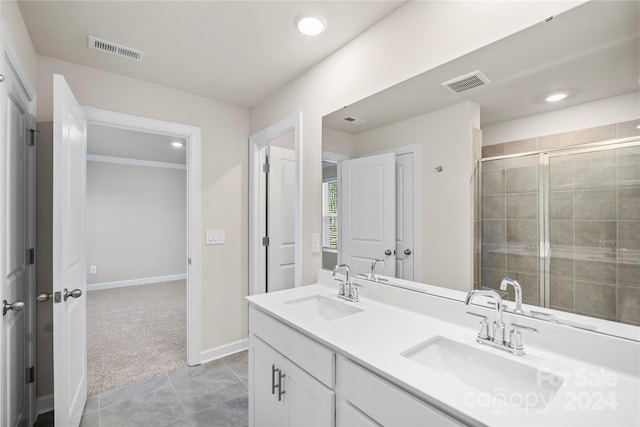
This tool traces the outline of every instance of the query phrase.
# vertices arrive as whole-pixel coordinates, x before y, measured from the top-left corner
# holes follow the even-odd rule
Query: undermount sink
[[[500,357],[488,351],[481,350],[440,336],[436,336],[402,353],[402,355],[432,370],[448,375],[480,392],[476,398],[482,397],[491,401],[493,405],[502,406],[513,405],[525,408],[529,410],[544,410],[550,402],[563,382],[563,377],[554,374],[547,370],[539,369],[520,363],[508,357]]]
[[[285,303],[315,317],[320,320],[331,321],[363,311],[351,303],[338,301],[335,300],[322,295],[314,295],[308,297],[287,301]]]

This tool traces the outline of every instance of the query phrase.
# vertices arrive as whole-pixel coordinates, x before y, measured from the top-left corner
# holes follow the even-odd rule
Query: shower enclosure
[[[524,303],[632,324],[640,326],[640,140],[625,140],[560,149],[537,153],[488,158],[481,161],[481,287],[499,290],[501,278],[508,277],[521,282]]]

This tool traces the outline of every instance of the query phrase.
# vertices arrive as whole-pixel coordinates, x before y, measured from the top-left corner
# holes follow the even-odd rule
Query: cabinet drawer
[[[249,328],[251,333],[259,337],[282,354],[328,387],[332,389],[334,385],[335,359],[335,354],[331,351],[268,315],[251,306],[249,316]]]
[[[366,370],[341,357],[337,357],[337,396],[340,401],[346,401],[364,413],[368,417],[383,426],[391,425],[396,426],[415,426],[419,425],[458,426],[463,425],[452,418]]]

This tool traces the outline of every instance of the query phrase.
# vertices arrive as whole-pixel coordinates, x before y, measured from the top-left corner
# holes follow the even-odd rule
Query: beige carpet
[[[87,346],[88,368],[88,394],[92,395],[147,379],[186,366],[186,280],[176,281],[87,292]]]

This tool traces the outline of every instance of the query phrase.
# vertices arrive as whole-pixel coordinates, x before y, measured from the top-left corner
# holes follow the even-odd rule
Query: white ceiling
[[[185,139],[150,133],[105,126],[89,123],[87,133],[87,154],[115,157],[182,164],[186,164],[186,147],[176,148],[170,145],[171,142],[178,141],[186,143]]]
[[[486,125],[592,101],[639,90],[640,60],[640,2],[634,1],[615,2],[590,2],[486,47],[413,78],[324,117],[324,126],[355,134],[363,132],[443,108],[467,100],[473,100],[481,106],[481,125]],[[482,70],[493,83],[459,94],[449,93],[440,83],[476,70]],[[543,100],[548,94],[557,91],[568,91],[571,95],[562,102],[551,104]],[[369,122],[362,125],[354,125],[344,121],[346,116],[355,116]]]
[[[255,104],[351,40],[404,3],[400,1],[112,1],[21,1],[19,5],[36,50],[41,54],[155,83],[169,87],[249,107]],[[89,35],[145,51],[144,61],[140,63],[90,49],[86,46]],[[304,13],[319,13],[327,19],[327,30],[319,36],[310,37],[300,34],[295,27],[295,18]]]

